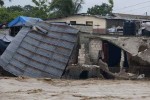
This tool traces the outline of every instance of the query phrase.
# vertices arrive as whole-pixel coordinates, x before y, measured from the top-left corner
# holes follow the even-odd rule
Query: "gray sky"
[[[150,15],[150,0],[114,0],[114,9],[113,7],[114,11],[113,12],[117,13],[121,13],[136,14],[145,15],[147,11],[148,15]],[[108,3],[108,0],[85,0],[84,5],[83,3],[83,7],[81,11],[82,13],[86,13],[86,12],[88,8],[93,6],[97,4],[99,5],[103,3],[101,2]],[[31,4],[29,5],[34,5],[31,1],[33,0],[12,0],[11,4],[9,1],[10,0],[4,0],[5,2],[5,6],[18,5],[25,6],[23,5]]]

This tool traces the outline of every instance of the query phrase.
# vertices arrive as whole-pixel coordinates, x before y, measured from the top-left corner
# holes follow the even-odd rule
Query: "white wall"
[[[93,28],[97,28],[104,29],[106,28],[106,19],[102,18],[97,18],[93,16],[88,16],[78,15],[74,15],[76,16],[72,16],[59,19],[49,20],[46,22],[65,22],[70,23],[70,21],[76,21],[77,24],[86,24],[86,21],[93,21]],[[100,26],[97,26],[98,25]]]

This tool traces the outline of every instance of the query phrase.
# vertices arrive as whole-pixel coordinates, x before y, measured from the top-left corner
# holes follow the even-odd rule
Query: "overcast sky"
[[[121,13],[136,14],[145,15],[147,11],[148,15],[150,15],[150,0],[114,0],[114,9],[113,7],[114,11],[113,12],[117,13]],[[88,8],[93,6],[97,4],[98,5],[102,4],[102,2],[107,3],[108,3],[108,0],[85,0],[84,5],[83,3],[83,7],[81,11],[82,13],[86,13],[86,12]],[[19,5],[23,6],[28,4],[33,5],[34,5],[31,1],[33,0],[12,0],[11,4],[9,1],[10,0],[4,0],[5,2],[5,6],[18,5]]]

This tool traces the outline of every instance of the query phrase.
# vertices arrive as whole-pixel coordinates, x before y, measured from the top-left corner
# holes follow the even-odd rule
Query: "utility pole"
[[[148,16],[148,13],[146,11],[146,16]]]

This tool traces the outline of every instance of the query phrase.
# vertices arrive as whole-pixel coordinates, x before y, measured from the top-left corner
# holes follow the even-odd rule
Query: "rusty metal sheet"
[[[49,32],[42,34],[41,33],[41,32],[31,30],[30,26],[24,28],[20,31],[12,42],[8,47],[1,57],[0,60],[0,64],[3,68],[5,70],[17,76],[24,75],[22,76],[37,77],[46,77],[57,78],[61,78],[62,75],[68,63],[68,62],[78,38],[78,30],[75,29],[69,26],[63,25],[54,25],[42,22],[40,22],[35,25]]]

